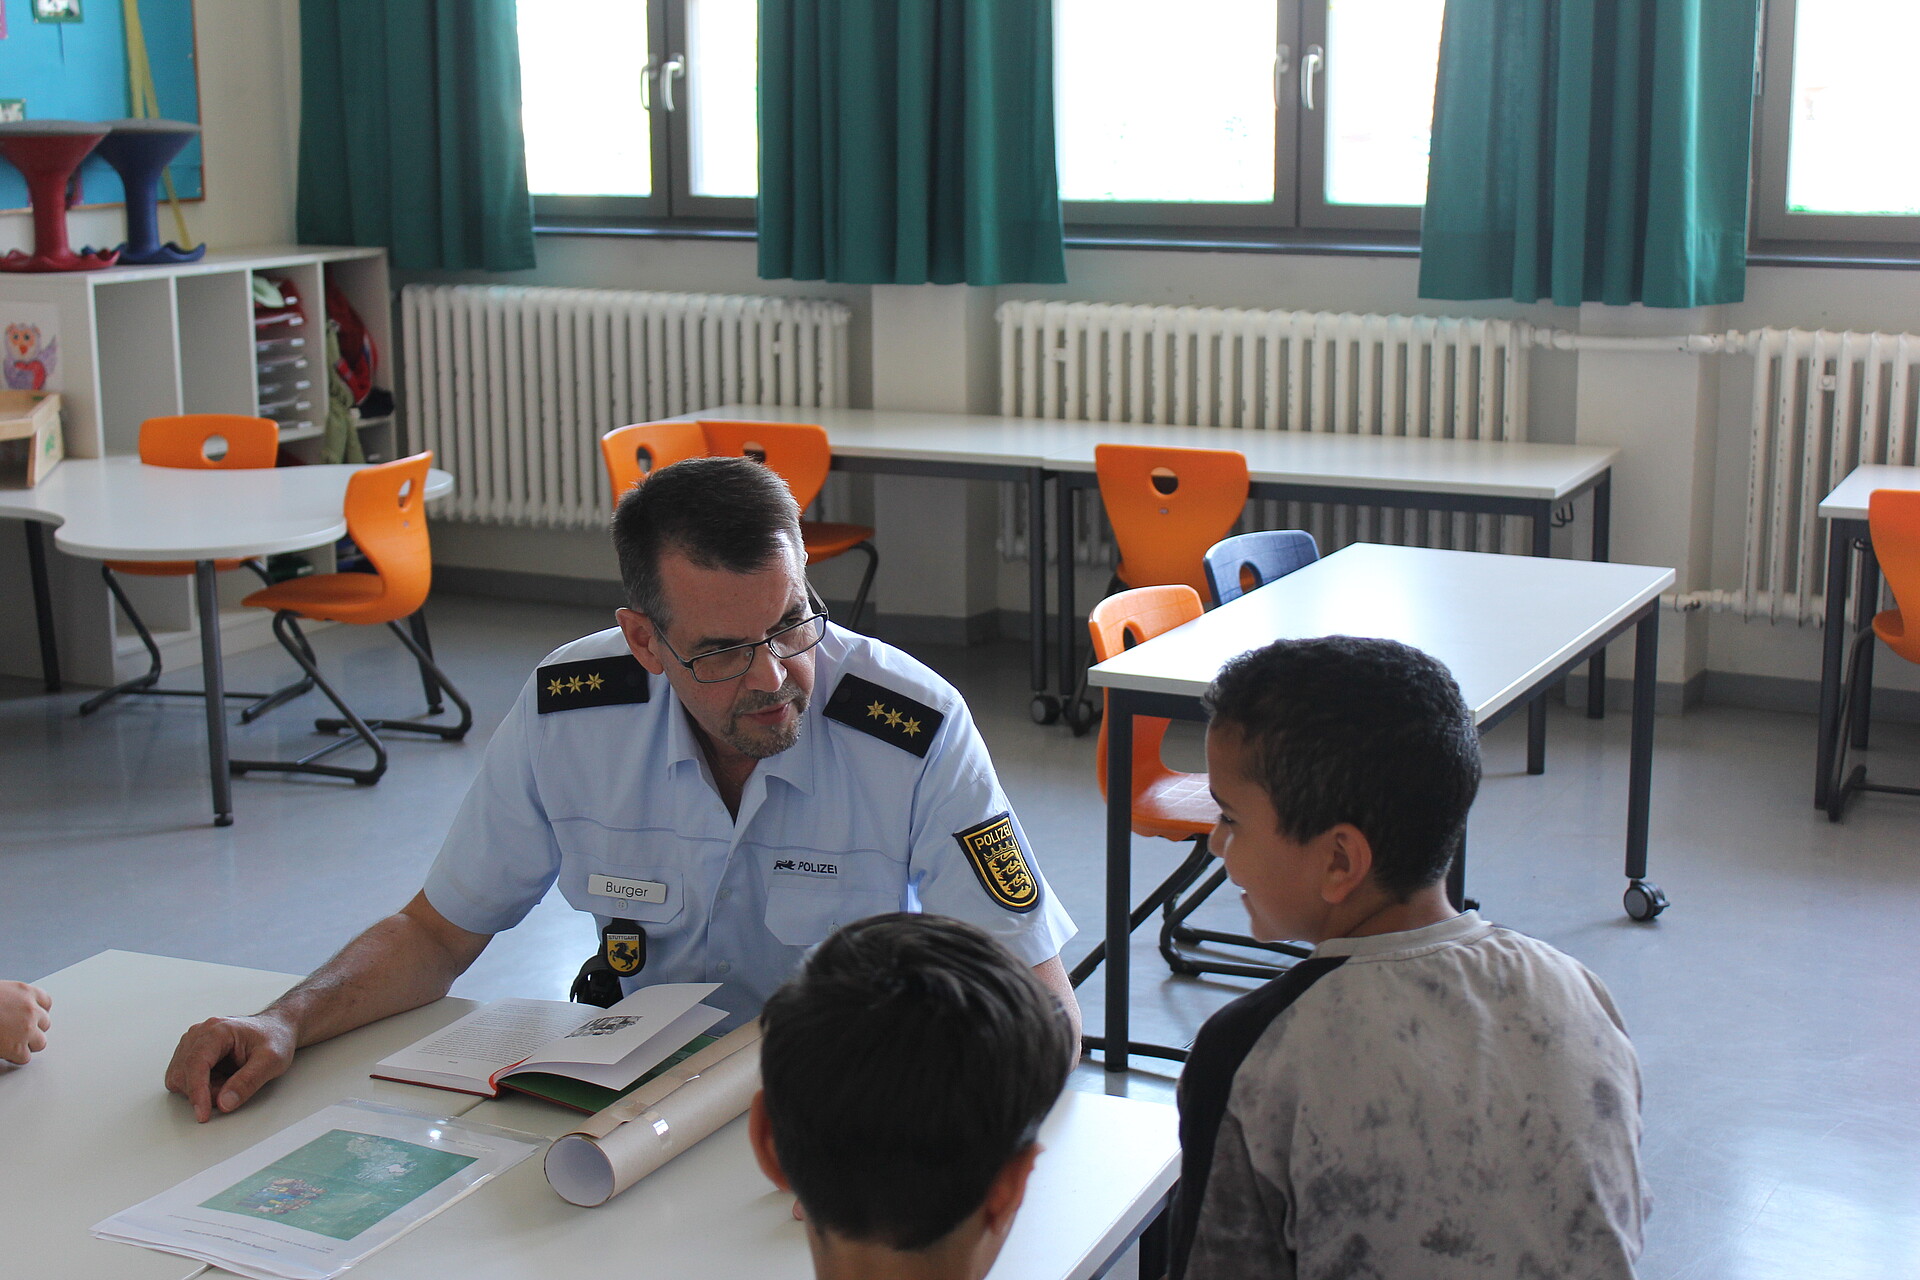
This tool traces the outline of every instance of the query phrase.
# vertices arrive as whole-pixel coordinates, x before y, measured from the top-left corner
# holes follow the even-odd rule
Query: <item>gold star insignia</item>
[[[569,677],[568,684],[568,691],[572,693],[577,693],[581,691],[583,687],[583,682],[579,676]]]
[[[906,719],[902,727],[903,732],[910,736],[916,735],[920,730],[920,725],[917,719]]]
[[[549,696],[558,697],[563,691],[565,682],[558,678],[554,678],[549,684],[547,690]]]
[[[867,712],[869,718],[879,718],[887,714],[887,710],[883,703],[876,700],[868,705]]]
[[[886,714],[886,722],[889,727],[897,727],[901,725],[904,718],[899,712],[889,709]]]
[[[596,691],[600,689],[604,682],[603,678],[598,672],[588,674],[586,678],[586,688],[591,691]]]

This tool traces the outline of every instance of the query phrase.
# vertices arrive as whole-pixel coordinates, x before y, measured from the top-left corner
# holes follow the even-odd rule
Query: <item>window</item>
[[[756,71],[756,0],[517,0],[523,105],[529,184],[541,217],[595,221],[624,218],[751,218],[757,186]]]
[[[1187,0],[1055,0],[1056,114],[1061,190],[1069,221],[1228,227],[1414,229],[1424,197],[1433,83],[1444,0]],[[751,218],[757,186],[756,0],[518,0],[529,180],[543,219]]]
[[[1920,108],[1920,79],[1913,74],[1912,51],[1920,41],[1920,7],[1911,0],[1820,0],[1819,4],[1767,0],[1760,49],[1754,169],[1754,237],[1762,239],[1893,242],[1920,240],[1920,170],[1907,161],[1896,138]]]
[[[1372,229],[1415,229],[1425,193],[1428,140],[1443,0],[1197,0],[1171,9],[1163,0],[1056,0],[1056,103],[1061,189],[1070,222]]]

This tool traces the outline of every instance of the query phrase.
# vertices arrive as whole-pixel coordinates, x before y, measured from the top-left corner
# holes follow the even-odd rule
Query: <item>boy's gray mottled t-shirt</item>
[[[1420,930],[1327,942],[1288,973],[1218,1012],[1200,1032],[1181,1082],[1183,1177],[1174,1219],[1174,1273],[1199,1279],[1280,1278],[1628,1277],[1640,1250],[1646,1197],[1639,1167],[1640,1081],[1636,1055],[1604,985],[1582,965],[1548,945],[1466,914]]]

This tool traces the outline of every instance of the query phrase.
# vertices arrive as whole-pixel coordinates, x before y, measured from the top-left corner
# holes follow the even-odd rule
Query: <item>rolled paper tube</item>
[[[551,1186],[566,1201],[586,1208],[601,1205],[745,1112],[759,1086],[759,1025],[757,1020],[740,1027],[592,1117],[551,1144],[545,1158],[545,1172]]]

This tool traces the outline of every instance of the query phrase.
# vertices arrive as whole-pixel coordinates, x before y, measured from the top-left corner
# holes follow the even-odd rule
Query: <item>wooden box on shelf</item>
[[[61,400],[60,394],[0,389],[0,488],[34,488],[65,456],[60,414]]]

